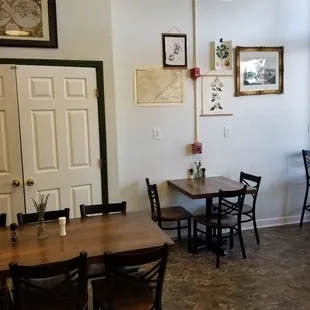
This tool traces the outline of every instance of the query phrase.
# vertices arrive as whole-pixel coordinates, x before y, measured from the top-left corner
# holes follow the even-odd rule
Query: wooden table
[[[147,212],[130,212],[125,214],[117,214],[92,217],[85,219],[74,219],[67,223],[67,237],[59,237],[59,226],[58,222],[52,222],[46,223],[47,226],[48,238],[43,241],[37,241],[36,236],[37,224],[27,225],[19,229],[19,243],[16,245],[11,245],[10,240],[10,232],[8,228],[0,228],[0,280],[10,275],[8,264],[13,261],[17,261],[20,265],[40,265],[63,261],[78,256],[81,251],[86,251],[88,254],[88,259],[90,263],[96,262],[102,260],[102,254],[107,251],[116,252],[120,252],[135,251],[160,246],[166,243],[171,245],[175,243],[150,219]]]
[[[233,191],[241,189],[245,185],[238,182],[222,176],[216,177],[208,177],[202,180],[188,179],[169,180],[168,185],[192,199],[206,199],[206,214],[211,214],[212,210],[213,198],[219,197],[219,190],[228,191]],[[212,234],[211,229],[207,229],[207,239],[206,241],[208,248],[213,249],[214,245],[212,242]],[[254,188],[247,186],[246,194],[250,194],[255,193],[257,190]]]

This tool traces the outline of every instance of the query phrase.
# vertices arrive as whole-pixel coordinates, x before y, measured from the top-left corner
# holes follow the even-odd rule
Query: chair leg
[[[303,208],[300,222],[300,227],[302,227],[304,218],[304,216],[307,204],[308,195],[309,191],[309,187],[307,183],[307,187],[304,200]]]
[[[181,241],[181,221],[179,220],[177,221],[178,231],[178,241]]]
[[[258,246],[260,243],[260,242],[257,226],[256,222],[256,218],[255,209],[252,214],[253,224],[255,233],[256,239]]]
[[[94,299],[93,300],[93,310],[100,310],[99,306],[97,305]]]
[[[221,243],[222,235],[222,231],[223,230],[219,229],[218,228],[216,237],[217,239],[217,243],[216,260],[216,268],[219,268],[220,266],[220,255]]]
[[[197,238],[198,240],[197,231],[197,223],[194,219],[193,224],[193,254],[196,255],[197,255]]]
[[[230,242],[230,249],[232,250],[234,247],[234,230],[232,227],[230,230],[230,238],[229,236]]]
[[[240,242],[241,249],[242,251],[243,258],[246,259],[246,254],[244,245],[242,233],[241,226],[242,225],[238,224],[238,234]]]
[[[192,243],[191,228],[191,218],[189,218],[188,221],[188,252],[191,253],[192,253]]]

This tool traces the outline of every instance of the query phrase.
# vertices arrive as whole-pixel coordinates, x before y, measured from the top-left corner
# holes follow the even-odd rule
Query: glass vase
[[[37,226],[37,239],[39,240],[43,240],[47,238],[47,235],[46,226],[44,222],[44,217],[39,217],[39,222]]]

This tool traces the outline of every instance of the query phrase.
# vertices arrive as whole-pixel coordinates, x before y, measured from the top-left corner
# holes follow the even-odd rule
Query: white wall
[[[111,15],[110,0],[96,0],[86,1],[67,0],[63,1],[57,1],[58,35],[59,39],[59,49],[21,48],[10,48],[0,47],[0,58],[33,58],[56,59],[85,60],[100,60],[104,62],[105,87],[105,95],[107,127],[108,167],[109,189],[110,200],[119,200],[118,164],[117,159],[117,140],[114,89],[113,62],[111,28]]]
[[[293,1],[289,0],[236,0],[232,2],[222,2],[218,0],[198,0],[198,62],[203,72],[209,71],[210,44],[213,40],[222,38],[233,41],[234,46],[285,45],[285,95],[274,95],[231,98],[231,104],[234,116],[230,117],[200,118],[200,139],[204,147],[204,151],[201,157],[208,175],[223,175],[237,179],[241,170],[263,176],[262,187],[258,202],[258,218],[266,219],[296,215],[300,214],[304,192],[304,175],[300,150],[309,147],[308,125],[309,121],[310,49],[309,43],[310,27],[310,4],[308,0]],[[164,182],[169,179],[186,177],[186,171],[197,158],[186,154],[186,146],[194,141],[193,89],[191,80],[186,80],[186,103],[183,107],[159,108],[138,108],[134,106],[133,83],[133,65],[160,65],[162,61],[161,50],[161,32],[167,32],[173,25],[188,35],[188,47],[189,67],[192,67],[192,21],[191,0],[112,0],[112,20],[115,78],[115,96],[117,109],[119,178],[122,199],[127,200],[130,210],[145,209],[148,205],[145,189],[144,179],[147,175],[153,181],[161,184],[161,198],[165,205],[172,201],[181,203],[193,211],[204,202],[194,202],[169,190]],[[152,127],[162,127],[163,140],[152,141]],[[233,134],[231,138],[223,138],[223,125],[232,125]]]

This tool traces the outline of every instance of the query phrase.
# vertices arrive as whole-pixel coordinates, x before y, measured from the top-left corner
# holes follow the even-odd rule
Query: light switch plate
[[[161,128],[154,128],[153,131],[153,139],[156,140],[161,140],[162,136],[161,132]]]
[[[224,137],[227,137],[225,138],[230,137],[231,137],[232,133],[232,129],[231,126],[224,126]]]

